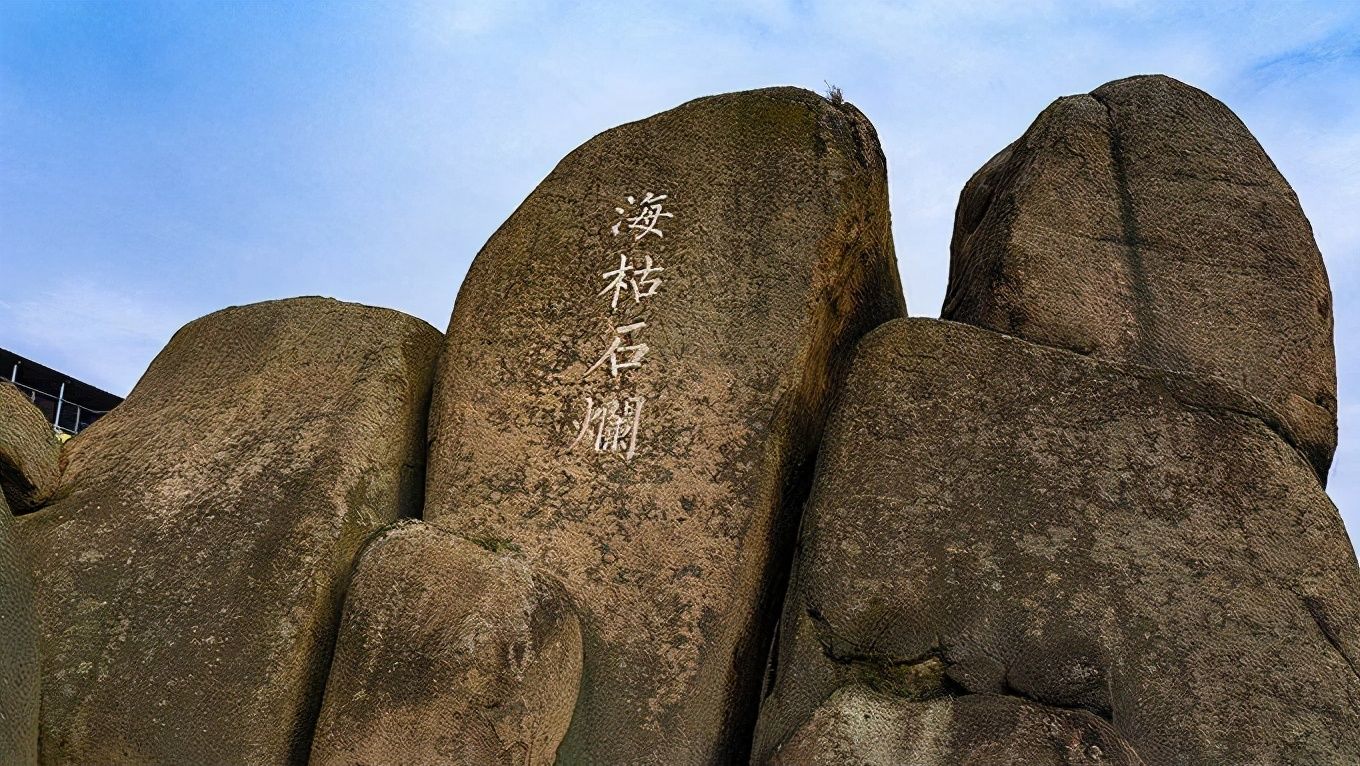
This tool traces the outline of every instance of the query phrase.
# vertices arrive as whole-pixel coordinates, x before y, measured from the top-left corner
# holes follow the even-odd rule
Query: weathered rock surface
[[[559,585],[537,575],[512,551],[497,551],[494,541],[474,543],[420,522],[409,522],[384,533],[364,549],[352,580],[311,758],[314,764],[550,764],[572,717],[581,678],[582,652],[580,624]]]
[[[305,760],[338,618],[342,588],[356,552],[369,534],[420,506],[425,410],[441,335],[423,322],[395,312],[313,297],[231,308],[192,322],[176,334],[123,404],[67,445],[67,468],[53,504],[20,519],[20,532],[36,563],[43,640],[43,761],[50,763],[284,763]]]
[[[1022,137],[981,168],[963,190],[956,218],[949,285],[942,317],[1101,357],[1185,372],[1212,374],[1232,383],[1280,414],[1281,432],[1303,447],[1324,482],[1336,443],[1336,393],[1331,296],[1323,261],[1294,192],[1240,120],[1227,107],[1205,93],[1165,76],[1127,78],[1051,104]]]
[[[1302,455],[1278,436],[1237,389],[1204,378],[1106,362],[955,323],[905,319],[881,327],[862,342],[824,440],[757,735],[757,757],[762,760],[807,723],[824,699],[841,687],[857,683],[910,700],[1000,694],[1101,717],[1147,764],[1360,763],[1360,572],[1340,519]]]
[[[678,764],[740,761],[747,749],[780,574],[830,393],[851,345],[862,332],[905,311],[890,238],[884,160],[871,125],[857,110],[797,89],[779,88],[705,98],[599,135],[566,157],[483,248],[469,271],[451,319],[433,401],[426,521],[470,537],[508,541],[564,584],[581,617],[586,659],[581,697],[558,757],[564,762]]]
[[[22,766],[37,763],[40,693],[39,636],[31,562],[18,540],[12,513],[34,508],[52,493],[59,476],[60,446],[44,416],[15,386],[0,381],[0,764]]]
[[[993,766],[1141,766],[1142,762],[1105,721],[1087,711],[1052,708],[1010,696],[977,694],[913,701],[854,685],[837,690],[772,758],[770,763],[791,766],[953,766],[960,763]]]
[[[0,382],[0,489],[12,512],[21,513],[35,508],[49,496],[55,488],[60,474],[60,445],[44,415],[14,386],[7,382]]]
[[[38,650],[38,630],[31,565],[15,538],[14,521],[4,496],[0,494],[0,765],[27,766],[37,763],[40,690]]]

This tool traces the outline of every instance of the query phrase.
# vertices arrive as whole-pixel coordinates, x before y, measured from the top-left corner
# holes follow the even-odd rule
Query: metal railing
[[[109,412],[85,408],[64,398],[66,383],[62,383],[57,395],[53,395],[19,382],[12,377],[0,376],[0,380],[6,380],[28,395],[31,401],[37,406],[39,397],[53,404],[51,422],[54,432],[74,436],[90,423],[82,423],[86,416],[94,416],[91,421]],[[61,424],[63,408],[74,408],[73,427],[67,427]],[[40,410],[47,416],[47,409],[39,405]]]

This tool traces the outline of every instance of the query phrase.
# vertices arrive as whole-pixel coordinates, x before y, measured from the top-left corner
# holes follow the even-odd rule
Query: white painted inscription
[[[659,237],[665,237],[658,225],[661,218],[673,218],[673,213],[663,212],[662,201],[667,199],[668,195],[655,195],[648,191],[640,201],[631,195],[625,197],[630,208],[616,207],[615,211],[624,218],[614,224],[611,230],[614,235],[619,236],[621,227],[627,222],[627,231],[635,232],[634,239],[640,240],[649,233]]]
[[[572,447],[585,442],[596,452],[621,452],[627,460],[636,454],[645,396],[623,394],[598,401],[592,396],[586,396],[584,413]],[[611,313],[617,313],[622,299],[626,309],[629,305],[628,297],[634,306],[657,294],[662,285],[661,272],[666,270],[655,263],[650,255],[636,256],[620,253],[617,267],[599,274],[606,284],[595,296],[609,298]],[[619,385],[624,372],[641,367],[650,348],[636,336],[648,326],[643,320],[615,325],[612,340],[603,355],[586,370],[583,380],[600,370]],[[674,218],[673,213],[663,210],[663,204],[669,195],[646,192],[640,200],[632,195],[625,196],[628,207],[615,207],[615,212],[622,217],[609,229],[613,235],[632,234],[632,240],[640,246],[648,234],[663,238],[662,219]]]
[[[637,322],[624,326],[616,327],[613,341],[603,356],[588,369],[583,377],[588,377],[593,372],[608,362],[608,370],[611,377],[617,378],[622,370],[641,367],[643,358],[650,348],[644,343],[624,344],[625,336],[630,336],[646,327],[646,322]],[[620,362],[620,356],[627,356],[624,360]]]
[[[644,265],[640,268],[633,267],[630,258],[625,254],[620,254],[620,262],[617,269],[605,272],[601,275],[608,283],[596,296],[611,295],[611,309],[616,310],[620,295],[626,292],[632,296],[634,303],[640,303],[643,299],[654,295],[662,284],[661,277],[654,276],[665,269],[654,265],[651,256],[644,256]]]
[[[588,438],[595,452],[624,452],[626,458],[630,459],[636,454],[637,434],[645,398],[638,395],[621,400],[611,399],[596,405],[592,396],[586,399],[586,414],[572,447]]]

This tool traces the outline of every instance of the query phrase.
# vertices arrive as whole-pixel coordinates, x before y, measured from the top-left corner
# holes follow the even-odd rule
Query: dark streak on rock
[[[1324,637],[1328,642],[1345,661],[1353,674],[1360,678],[1360,669],[1355,661],[1342,646],[1321,602],[1316,598],[1309,596],[1303,596],[1302,601]]]

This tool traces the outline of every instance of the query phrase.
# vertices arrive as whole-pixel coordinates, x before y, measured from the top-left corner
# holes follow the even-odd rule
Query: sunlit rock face
[[[484,246],[462,285],[439,367],[432,414],[426,522],[473,537],[506,541],[563,584],[581,616],[585,654],[581,697],[558,757],[567,763],[722,763],[745,756],[780,579],[828,401],[853,342],[865,331],[905,311],[889,233],[885,165],[873,128],[857,110],[798,89],[778,88],[705,98],[601,134],[567,156]]]
[[[756,758],[800,762],[783,751],[805,752],[837,715],[817,710],[838,689],[861,685],[902,701],[870,713],[909,721],[917,735],[898,733],[900,754],[919,746],[948,754],[929,763],[951,763],[983,746],[999,751],[1046,745],[1008,723],[1003,710],[978,709],[978,696],[1001,695],[1032,703],[1025,716],[1059,715],[1071,741],[1094,745],[1113,760],[1049,758],[1034,763],[1151,763],[1360,763],[1360,599],[1360,574],[1342,523],[1304,455],[1250,408],[1248,396],[1214,379],[1100,360],[955,323],[916,319],[888,323],[863,340],[828,428],[802,532],[757,737]],[[849,749],[874,753],[882,743],[868,733]]]
[[[1324,483],[1336,444],[1336,390],[1331,293],[1322,259],[1295,194],[1246,127],[1225,105],[1199,90],[1162,75],[1113,81],[1087,94],[1059,99],[1043,112],[1023,136],[980,169],[964,188],[956,217],[949,286],[942,317],[1101,357],[1222,378],[1261,402],[1255,408],[1278,420],[1279,431],[1304,450]]]
[[[417,512],[421,487],[425,414],[440,334],[425,323],[395,312],[314,297],[229,308],[180,329],[123,404],[66,445],[68,465],[52,504],[19,519],[21,537],[35,564],[42,631],[42,758],[47,763],[285,763],[305,760],[323,687],[345,579],[356,551],[369,534],[402,515]]]

